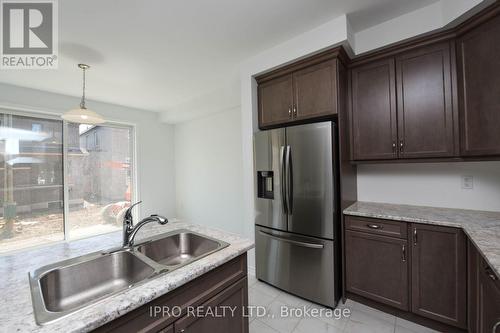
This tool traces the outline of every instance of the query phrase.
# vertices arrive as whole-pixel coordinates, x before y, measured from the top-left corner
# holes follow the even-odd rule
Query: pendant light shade
[[[62,117],[65,120],[72,122],[78,123],[91,124],[91,125],[104,123],[105,121],[103,117],[97,113],[86,108],[85,103],[85,96],[86,80],[85,73],[86,75],[86,70],[90,68],[90,66],[85,64],[79,64],[78,66],[83,72],[83,90],[81,102],[79,108],[75,108],[63,114]]]
[[[62,116],[63,119],[71,122],[87,124],[101,124],[106,121],[97,113],[91,110],[84,108],[77,108],[66,112]]]

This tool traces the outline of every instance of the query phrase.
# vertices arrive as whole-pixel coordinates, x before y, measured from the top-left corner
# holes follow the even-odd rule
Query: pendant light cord
[[[80,105],[78,109],[74,108],[64,113],[61,117],[65,120],[72,123],[86,124],[91,125],[96,125],[101,124],[107,121],[99,114],[86,108],[86,71],[91,68],[89,65],[82,63],[78,64],[78,68],[82,70],[82,80],[83,78],[82,87],[82,93],[81,98]]]
[[[85,98],[86,80],[86,68],[82,68],[83,72],[83,92],[81,101],[80,106],[81,109],[86,109],[85,104]]]

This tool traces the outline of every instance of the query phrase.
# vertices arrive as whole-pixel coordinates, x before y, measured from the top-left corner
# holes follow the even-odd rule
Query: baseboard
[[[347,298],[357,302],[379,310],[396,316],[401,318],[430,328],[439,332],[456,333],[465,333],[468,332],[464,329],[459,328],[417,315],[403,310],[397,309],[392,307],[366,298],[350,292],[346,293]]]

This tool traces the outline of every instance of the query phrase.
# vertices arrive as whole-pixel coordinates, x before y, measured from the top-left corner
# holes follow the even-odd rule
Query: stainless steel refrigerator
[[[337,168],[336,124],[332,122],[322,122],[257,132],[254,137],[254,147],[256,183],[256,209],[255,228],[256,250],[256,274],[258,279],[301,297],[326,306],[335,307],[339,298],[338,242],[337,237],[339,226]]]

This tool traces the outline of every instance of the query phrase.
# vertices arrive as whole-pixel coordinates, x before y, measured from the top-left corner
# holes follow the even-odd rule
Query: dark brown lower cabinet
[[[500,282],[498,277],[493,273],[491,269],[483,259],[480,263],[478,280],[479,284],[478,289],[478,305],[477,303],[478,332],[490,333],[500,333]]]
[[[182,286],[96,329],[95,332],[136,333],[225,332],[248,333],[248,319],[245,310],[248,304],[247,260],[246,253],[236,258]]]
[[[458,228],[385,220],[347,216],[345,220],[345,284],[346,292],[371,306],[378,306],[382,309],[440,330],[461,331],[467,328],[468,312],[471,319],[476,311],[467,311],[468,277],[470,282],[475,275],[472,271],[467,272],[467,239],[463,231]],[[475,261],[469,250],[469,262]],[[492,310],[484,310],[485,316]],[[483,309],[489,308],[493,305],[485,305]],[[469,299],[474,297],[469,294]]]
[[[500,333],[500,279],[492,270],[479,253],[472,243],[469,243],[469,281],[468,285],[469,289],[469,333]]]
[[[346,290],[373,300],[404,310],[408,310],[408,273],[407,240],[377,235],[347,230],[346,233]]]
[[[244,310],[241,304],[247,304],[247,284],[245,280],[240,280],[239,282],[228,288],[215,296],[200,307],[201,313],[194,316],[189,313],[184,317],[175,322],[175,333],[181,333],[185,332],[196,333],[219,332],[246,333],[248,326],[248,318],[244,316]]]
[[[469,240],[467,245],[468,255],[468,272],[467,279],[468,277],[467,285],[468,305],[467,303],[468,323],[468,329],[469,333],[478,333],[477,324],[478,326],[477,313],[477,300],[478,278],[478,270],[480,257],[479,253],[471,241]]]
[[[411,309],[413,313],[451,325],[466,328],[467,320],[467,241],[462,229],[420,224],[412,224],[412,265],[411,269],[412,285],[411,291],[412,301]]]
[[[174,325],[171,325],[166,328],[160,331],[159,333],[174,333]]]

